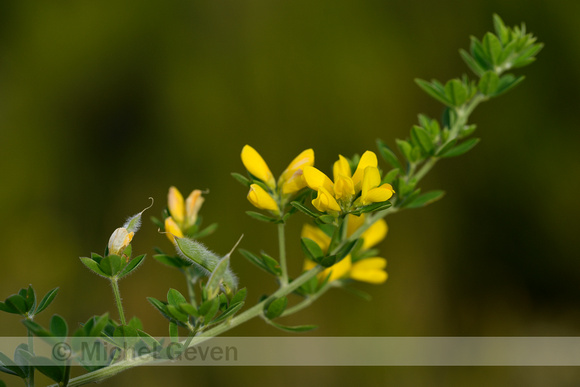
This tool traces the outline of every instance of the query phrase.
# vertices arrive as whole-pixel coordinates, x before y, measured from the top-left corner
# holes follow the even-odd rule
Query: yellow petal
[[[278,213],[279,209],[277,204],[275,201],[263,188],[256,184],[252,184],[250,187],[250,190],[247,197],[250,202],[257,208],[272,211]]]
[[[305,166],[314,166],[314,151],[311,149],[307,149],[300,153],[288,166],[284,172],[280,175],[279,183],[283,183],[292,177],[297,171],[302,170]]]
[[[351,171],[350,166],[347,159],[341,155],[339,155],[339,160],[334,163],[333,168],[333,174],[334,180],[336,183],[338,176],[342,175],[350,178],[352,175]]]
[[[331,239],[327,234],[318,227],[309,224],[305,224],[302,229],[301,237],[310,239],[317,243],[324,253],[326,253],[328,249]]]
[[[286,181],[282,183],[282,194],[291,194],[296,192],[307,186],[303,174],[303,170],[299,169]]]
[[[323,272],[325,278],[328,273],[326,272],[330,271],[331,273],[329,281],[334,281],[346,276],[351,270],[352,264],[350,255],[348,255],[342,259],[342,260]]]
[[[339,175],[335,180],[334,188],[335,198],[338,199],[343,199],[347,200],[354,196],[355,192],[354,186],[353,182],[351,178],[344,175]]]
[[[383,219],[379,219],[366,230],[361,236],[364,240],[362,247],[362,250],[367,250],[382,241],[386,237],[388,230],[387,222]]]
[[[269,168],[264,160],[261,156],[255,149],[248,145],[245,145],[242,150],[241,154],[241,158],[244,165],[250,174],[261,180],[267,184],[270,188],[275,188],[275,181],[273,176]]]
[[[176,222],[180,224],[183,223],[185,212],[184,200],[182,195],[179,190],[175,186],[171,186],[169,190],[168,197],[168,208],[171,215]]]
[[[185,223],[186,227],[190,227],[196,223],[198,213],[205,199],[202,196],[202,192],[199,190],[193,190],[185,201],[186,215],[186,221]]]
[[[310,270],[316,266],[316,263],[308,259],[305,259],[303,267],[303,271],[307,271]]]
[[[364,224],[365,220],[365,214],[359,215],[361,216],[356,216],[352,214],[349,214],[347,220],[347,237],[351,236],[354,232]]]
[[[112,234],[109,240],[108,245],[109,255],[118,255],[120,256],[130,243],[134,235],[134,232],[130,232],[125,228],[121,227],[116,229]]]
[[[376,188],[380,183],[380,174],[377,167],[370,166],[365,169],[362,184],[362,191],[361,196],[364,203],[365,197],[371,189]]]
[[[315,208],[322,212],[331,211],[341,212],[341,209],[335,198],[323,187],[318,188],[318,194],[317,198],[311,201]]]
[[[178,225],[174,220],[172,217],[167,217],[165,220],[165,229],[166,235],[171,242],[174,243],[175,241],[175,237],[183,238],[184,236],[182,231]]]
[[[362,200],[362,204],[365,205],[373,203],[378,203],[383,202],[391,198],[394,192],[393,188],[388,184],[383,184],[381,187],[374,188],[367,192],[366,196],[361,196]]]
[[[303,170],[303,175],[307,185],[312,189],[317,190],[321,187],[325,189],[329,192],[334,192],[334,186],[331,180],[322,172],[315,168],[311,166],[306,166]]]
[[[359,161],[357,168],[352,178],[356,192],[360,191],[363,177],[365,169],[370,166],[377,167],[378,163],[377,157],[374,152],[370,151],[366,151],[362,156]]]
[[[354,263],[350,272],[350,277],[356,280],[370,283],[375,284],[380,284],[386,281],[388,276],[385,269],[387,263],[384,258],[377,257],[373,257]]]

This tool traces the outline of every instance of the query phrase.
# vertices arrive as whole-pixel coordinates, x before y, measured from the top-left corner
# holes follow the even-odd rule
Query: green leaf
[[[258,257],[252,253],[248,251],[243,249],[239,249],[240,254],[250,262],[258,267],[263,270],[271,274],[276,274],[270,270],[263,260]]]
[[[410,143],[404,140],[396,139],[396,142],[399,149],[407,161],[411,162],[415,161],[414,160],[412,156],[412,147]]]
[[[175,267],[173,268],[181,269],[185,267],[191,266],[192,264],[191,262],[181,258],[182,257],[171,256],[163,254],[158,254],[153,256],[154,259],[161,263],[170,267]]]
[[[324,254],[322,250],[318,244],[314,241],[308,238],[303,237],[301,240],[301,245],[303,250],[309,259],[315,262],[322,258]]]
[[[161,343],[156,339],[147,333],[142,330],[137,330],[139,336],[145,343],[150,349],[154,349],[160,347]]]
[[[231,298],[230,303],[232,305],[236,304],[240,302],[245,301],[247,294],[247,290],[245,287],[241,289]]]
[[[496,91],[492,96],[495,97],[501,95],[510,90],[522,82],[525,78],[524,76],[520,76],[516,78],[511,74],[506,74],[500,78],[499,84]]]
[[[446,95],[452,106],[458,107],[464,104],[468,98],[467,91],[464,84],[458,79],[454,79],[447,82],[445,86],[445,91]]]
[[[217,312],[219,308],[219,300],[218,298],[214,298],[204,302],[200,307],[199,310],[199,314],[203,317],[205,321],[209,321],[214,317]]]
[[[400,170],[398,169],[393,169],[386,174],[382,180],[381,184],[392,184],[395,179],[396,179],[400,172]]]
[[[249,188],[251,184],[251,182],[249,179],[242,175],[238,173],[233,172],[231,175],[233,177],[239,182],[243,185]]]
[[[54,315],[53,315],[50,321],[50,330],[54,336],[63,338],[67,336],[68,332],[68,326],[65,320],[60,316],[56,314]]]
[[[14,310],[18,311],[19,314],[24,315],[28,312],[28,309],[25,298],[18,294],[16,294],[9,296],[5,301],[6,305]]]
[[[288,301],[289,300],[285,297],[279,297],[281,298],[277,298],[271,302],[269,304],[266,308],[265,312],[265,316],[270,320],[274,319],[278,317],[283,313],[286,308]]]
[[[16,314],[20,314],[18,310],[10,306],[5,304],[4,302],[0,302],[0,311],[3,311],[9,313]]]
[[[170,304],[168,305],[167,306],[167,310],[170,316],[171,316],[175,319],[183,323],[184,323],[188,322],[189,318],[187,314],[183,312],[176,306]]]
[[[508,28],[505,25],[503,21],[499,15],[495,14],[493,14],[493,22],[495,31],[501,42],[504,46],[508,43],[510,36]]]
[[[173,318],[169,315],[168,309],[167,311],[167,306],[168,305],[163,302],[152,297],[148,297],[147,300],[162,314],[165,318],[169,319]]]
[[[440,199],[444,196],[445,192],[438,190],[434,190],[436,191],[431,191],[420,195],[416,197],[405,206],[407,208],[418,208],[423,207],[436,201]]]
[[[170,337],[172,342],[175,343],[179,341],[179,336],[177,323],[171,322],[169,324],[169,335]]]
[[[279,220],[278,219],[264,215],[260,213],[252,211],[246,211],[246,214],[255,219],[265,222],[271,223],[275,223]]]
[[[499,58],[502,52],[502,47],[501,43],[497,37],[493,33],[487,32],[483,38],[482,43],[483,49],[488,59],[492,64],[497,65],[502,64],[498,62],[498,58]]]
[[[29,285],[29,286],[26,291],[26,295],[25,298],[28,312],[29,311],[34,311],[36,307],[36,295],[32,285]]]
[[[228,254],[221,259],[216,266],[207,282],[206,287],[208,292],[209,298],[215,297],[219,291],[222,280],[228,268],[229,264],[229,260],[230,256]]]
[[[242,301],[237,303],[233,304],[225,311],[220,315],[209,323],[210,324],[214,324],[225,320],[230,317],[234,315],[244,306],[244,302]]]
[[[109,279],[109,275],[108,275],[102,270],[97,262],[90,258],[84,257],[80,257],[81,262],[89,269],[96,274]]]
[[[465,141],[456,146],[443,154],[440,155],[440,157],[446,158],[459,156],[467,152],[473,148],[480,140],[479,138],[473,138]]]
[[[270,256],[262,252],[261,257],[264,263],[268,268],[270,272],[271,272],[275,275],[280,276],[281,274],[281,268],[279,262]]]
[[[0,371],[2,371],[8,374],[15,375],[21,378],[26,378],[26,375],[22,369],[7,356],[4,353],[0,352]]]
[[[199,317],[197,310],[189,303],[182,303],[178,305],[179,309],[190,316]]]
[[[302,212],[303,213],[311,217],[316,219],[318,216],[319,215],[312,211],[301,203],[297,201],[292,201],[290,204],[295,208]]]
[[[492,95],[497,89],[499,85],[499,77],[494,71],[489,71],[484,74],[479,81],[478,88],[481,93],[487,96]]]
[[[483,75],[486,70],[466,51],[462,49],[459,51],[460,55],[469,68],[479,77]]]
[[[58,383],[60,383],[64,380],[65,376],[65,369],[49,359],[44,357],[35,357],[35,364],[36,362],[35,368],[46,376]]]
[[[118,277],[119,279],[124,277],[132,272],[140,266],[143,261],[145,257],[145,253],[132,259],[122,268],[121,272]]]
[[[427,155],[432,155],[434,148],[434,144],[431,138],[430,133],[423,128],[418,126],[414,126],[411,130],[411,135],[413,139],[421,148]]]
[[[452,105],[451,101],[449,101],[447,96],[445,92],[443,92],[437,88],[431,83],[420,79],[415,79],[415,81],[420,88],[432,97],[442,103],[446,105]]]
[[[103,272],[110,277],[116,276],[119,272],[122,266],[122,257],[115,255],[109,255],[102,260],[99,266]]]
[[[376,203],[369,205],[363,207],[354,211],[351,211],[351,214],[358,216],[359,216],[364,213],[374,212],[383,210],[388,208],[392,206],[392,204],[389,200],[384,202]]]
[[[292,326],[288,326],[273,322],[274,321],[268,321],[269,324],[285,332],[298,333],[310,331],[319,328],[315,325],[306,325]]]
[[[314,262],[316,262],[322,266],[327,268],[333,266],[337,261],[337,256],[335,255],[332,255],[328,256],[324,256]]]
[[[384,160],[390,164],[395,168],[400,170],[404,170],[398,159],[396,155],[382,140],[378,139],[377,138],[376,142],[379,152]]]
[[[110,314],[106,313],[101,316],[97,317],[96,317],[94,321],[95,321],[93,326],[91,328],[89,333],[88,331],[88,336],[93,337],[100,337],[104,329],[107,325],[109,321],[109,315]]]
[[[186,299],[178,290],[174,289],[169,289],[168,293],[167,294],[167,300],[170,305],[177,306],[181,304],[182,303],[187,303]]]
[[[54,335],[49,331],[44,328],[37,323],[33,321],[29,320],[23,320],[22,323],[28,329],[35,335],[39,337],[53,337]]]
[[[337,260],[340,260],[347,256],[353,249],[357,243],[359,239],[355,239],[347,243],[342,247],[339,249],[336,255],[337,256]]]
[[[218,227],[218,223],[212,223],[212,224],[200,231],[196,233],[195,233],[194,237],[197,239],[199,239],[203,238],[212,234],[216,231]]]

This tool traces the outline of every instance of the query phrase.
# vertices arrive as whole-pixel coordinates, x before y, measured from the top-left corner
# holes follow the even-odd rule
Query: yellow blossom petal
[[[307,185],[314,190],[319,190],[320,187],[323,187],[326,191],[330,192],[334,192],[334,185],[330,179],[322,172],[315,168],[311,166],[306,166],[303,170],[303,175]]]
[[[347,237],[349,237],[359,228],[364,224],[365,220],[365,214],[358,216],[351,214],[349,214],[347,220]]]
[[[314,166],[314,151],[311,149],[307,149],[302,152],[290,163],[286,169],[281,175],[279,179],[279,184],[283,183],[290,179],[297,171],[302,170],[305,166]]]
[[[134,232],[129,232],[126,228],[122,227],[116,229],[112,234],[109,240],[108,245],[108,251],[110,255],[121,255],[130,243],[134,235]]]
[[[353,264],[350,273],[350,277],[356,280],[376,284],[380,284],[386,281],[388,276],[385,270],[387,263],[384,258],[376,257],[368,258]]]
[[[299,169],[286,181],[282,183],[282,194],[291,194],[296,192],[307,186],[303,174],[303,170]]]
[[[355,195],[355,191],[353,182],[351,178],[344,175],[339,175],[335,178],[334,187],[335,199],[343,199],[347,200],[351,198],[351,197]]]
[[[344,257],[341,261],[335,264],[331,267],[325,270],[322,274],[322,279],[326,278],[326,277],[330,271],[330,275],[329,282],[337,280],[346,276],[351,270],[352,264],[350,254],[349,256]]]
[[[169,190],[168,197],[168,205],[169,211],[174,220],[179,224],[183,223],[185,212],[184,200],[182,195],[176,187],[172,186]]]
[[[263,188],[256,184],[252,184],[250,187],[250,190],[247,197],[250,202],[257,208],[272,211],[278,213],[279,209],[277,204],[275,201]]]
[[[184,236],[182,231],[178,225],[174,220],[172,217],[167,217],[165,220],[165,229],[166,235],[171,242],[174,243],[175,241],[175,237],[183,238]]]
[[[365,169],[370,166],[377,167],[378,161],[375,153],[371,151],[366,151],[361,157],[358,164],[357,168],[352,178],[356,192],[360,191]]]
[[[365,199],[361,200],[363,205],[373,203],[378,203],[383,202],[391,198],[394,192],[393,188],[388,184],[383,184],[382,186],[372,189],[367,193],[366,198],[366,204]]]
[[[380,219],[372,224],[367,230],[363,232],[361,236],[364,240],[363,244],[361,249],[364,251],[369,249],[374,246],[380,242],[386,237],[388,230],[388,225],[384,219]]]
[[[274,188],[276,186],[274,178],[269,168],[264,160],[261,156],[255,149],[248,145],[245,145],[242,150],[241,155],[242,162],[249,173],[266,183],[269,187]]]
[[[314,241],[322,250],[325,254],[327,252],[331,239],[326,233],[318,227],[309,224],[305,224],[302,229],[301,237],[310,239]]]
[[[333,168],[333,173],[334,181],[336,182],[339,176],[344,175],[342,176],[346,176],[350,178],[352,175],[349,163],[347,159],[341,155],[339,155],[339,160],[334,163]]]
[[[202,196],[202,192],[199,190],[193,190],[185,201],[186,215],[185,223],[186,227],[190,227],[194,225],[197,220],[198,213],[205,199]]]
[[[365,169],[362,184],[362,188],[361,199],[364,205],[368,203],[365,203],[368,192],[372,189],[377,187],[381,183],[380,174],[378,168],[370,166]]]
[[[317,198],[312,201],[313,206],[318,210],[322,212],[333,211],[340,212],[341,210],[340,206],[330,192],[323,187],[318,188],[318,194]]]

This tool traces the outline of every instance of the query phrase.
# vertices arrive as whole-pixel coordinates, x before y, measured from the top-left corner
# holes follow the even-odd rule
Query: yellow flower
[[[388,200],[394,192],[391,186],[386,184],[379,187],[381,178],[377,166],[377,157],[372,151],[366,151],[360,159],[354,174],[351,173],[351,169],[347,159],[340,155],[338,160],[333,164],[333,174],[334,182],[322,172],[311,166],[304,168],[304,180],[309,187],[318,192],[318,196],[312,203],[320,212],[349,210],[352,204],[352,200],[361,191],[361,198],[353,204],[358,205],[365,205]]]
[[[244,165],[248,172],[265,183],[271,188],[275,188],[276,183],[274,177],[265,161],[257,151],[249,145],[245,145],[242,150],[241,155],[242,161]]]
[[[181,238],[185,237],[179,226],[171,216],[165,219],[165,228],[166,234],[169,240],[173,243],[175,243],[175,237]]]
[[[363,232],[360,237],[363,239],[362,251],[367,250],[376,245],[386,237],[388,230],[388,225],[384,219],[379,219]],[[365,223],[365,215],[357,216],[351,214],[348,216],[347,225],[347,236],[351,235]]]
[[[360,281],[376,284],[384,283],[387,279],[388,275],[385,269],[387,264],[386,259],[378,257],[373,257],[364,259],[353,264],[349,274],[351,278]]]
[[[385,272],[386,262],[384,258],[378,257],[366,258],[353,263],[351,255],[347,255],[341,261],[319,274],[318,278],[322,280],[329,276],[329,281],[333,281],[348,277],[358,281],[368,282],[375,284],[379,284],[386,281],[387,277],[387,273]],[[360,235],[363,240],[361,251],[365,251],[377,244],[386,236],[388,228],[386,223],[383,219],[379,219]],[[319,228],[307,224],[303,227],[301,236],[313,240],[326,254],[330,244],[331,238]],[[364,224],[364,215],[359,217],[349,215],[347,226],[347,235],[351,235],[360,227]],[[304,270],[309,270],[317,265],[310,260],[306,259],[304,265]]]
[[[108,250],[110,255],[116,255],[121,256],[125,250],[129,245],[134,235],[134,232],[129,232],[126,228],[122,227],[116,229],[112,234],[109,240],[108,245]]]
[[[288,197],[305,187],[306,183],[303,176],[303,168],[314,165],[314,151],[310,149],[305,150],[292,160],[292,161],[280,176],[277,182],[265,161],[255,149],[248,145],[245,145],[241,154],[242,161],[245,167],[252,176],[264,182],[268,189],[267,191],[255,184],[251,185],[248,195],[248,200],[257,208],[269,210],[279,214],[281,206],[285,204]]]
[[[199,190],[193,190],[185,201],[180,191],[176,187],[172,186],[169,190],[168,195],[168,208],[170,215],[165,222],[165,228],[168,233],[168,238],[173,242],[173,238],[172,234],[176,236],[183,237],[191,227],[195,225],[197,221],[199,211],[205,199],[202,196],[202,192]],[[169,218],[169,226],[172,231],[168,230],[168,220]]]
[[[269,210],[279,214],[279,208],[276,202],[262,187],[257,184],[253,184],[250,186],[250,190],[247,196],[248,200],[256,207],[260,209]]]

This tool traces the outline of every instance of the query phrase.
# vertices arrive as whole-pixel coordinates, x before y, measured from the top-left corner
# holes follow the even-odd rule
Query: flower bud
[[[116,229],[110,237],[108,245],[109,255],[117,255],[121,256],[124,251],[130,243],[134,235],[134,232],[128,232],[126,228],[122,227]]]
[[[269,210],[274,212],[279,213],[279,209],[277,204],[275,201],[263,188],[256,184],[252,184],[250,187],[250,190],[247,197],[250,202],[256,207],[260,209]]]

